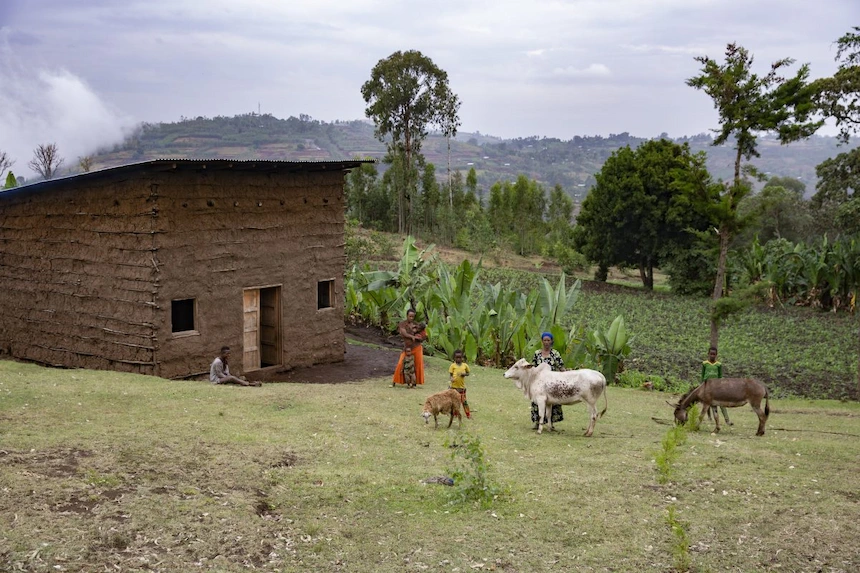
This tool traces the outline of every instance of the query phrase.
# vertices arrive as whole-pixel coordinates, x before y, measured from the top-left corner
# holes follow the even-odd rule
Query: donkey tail
[[[764,412],[766,417],[769,417],[769,411],[770,413],[769,406],[769,392],[767,388],[765,388],[765,399],[766,403],[765,404],[765,408]]]

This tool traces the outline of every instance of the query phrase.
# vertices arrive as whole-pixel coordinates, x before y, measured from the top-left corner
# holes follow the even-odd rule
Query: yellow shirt
[[[456,362],[450,365],[449,369],[449,373],[451,376],[451,388],[465,389],[465,374],[469,374],[470,372],[469,366],[464,362],[458,365]]]

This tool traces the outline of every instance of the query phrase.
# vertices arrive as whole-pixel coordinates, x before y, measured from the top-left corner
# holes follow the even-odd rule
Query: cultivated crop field
[[[719,356],[726,376],[752,377],[761,379],[775,395],[841,399],[857,398],[858,318],[846,312],[835,313],[788,306],[773,308],[760,306],[747,308],[726,321],[720,332]],[[635,336],[625,367],[646,376],[655,375],[696,385],[699,381],[701,362],[706,358],[709,336],[709,300],[700,298],[681,296],[663,292],[647,292],[639,288],[583,280],[583,288],[576,303],[562,321],[565,326],[579,325],[587,330],[606,329],[616,316],[622,315],[628,330]],[[524,270],[483,268],[482,279],[525,290],[537,288],[541,275]]]
[[[426,427],[420,415],[424,397],[447,386],[446,362],[429,357],[426,388],[391,388],[387,378],[340,384],[269,384],[259,388],[217,387],[207,383],[78,370],[58,370],[0,361],[0,566],[3,571],[542,571],[855,571],[860,569],[860,406],[855,402],[773,399],[766,436],[755,438],[756,418],[750,408],[732,410],[734,425],[715,436],[706,429],[688,432],[667,457],[671,410],[663,393],[609,387],[609,409],[590,440],[583,437],[585,407],[568,405],[557,432],[536,436],[528,419],[528,403],[500,371],[475,367],[467,385],[475,419],[463,421],[463,430]],[[478,439],[489,467],[485,475],[501,493],[489,507],[448,503],[459,488],[420,482],[425,478],[446,475],[465,460],[456,444],[465,434]]]

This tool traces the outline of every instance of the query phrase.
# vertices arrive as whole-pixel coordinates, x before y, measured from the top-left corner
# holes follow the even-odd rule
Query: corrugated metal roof
[[[0,192],[0,198],[25,193],[42,191],[74,181],[83,181],[109,176],[149,171],[162,172],[183,170],[238,171],[278,171],[295,173],[329,171],[343,171],[353,169],[364,163],[376,163],[372,160],[320,161],[288,161],[213,159],[156,159],[136,163],[102,169],[95,171],[50,179],[27,184]]]

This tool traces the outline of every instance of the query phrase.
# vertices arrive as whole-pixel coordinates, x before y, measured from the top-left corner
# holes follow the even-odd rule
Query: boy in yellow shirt
[[[460,395],[467,419],[471,419],[470,409],[466,397],[465,377],[470,374],[469,366],[464,361],[463,351],[458,349],[454,353],[454,362],[449,366],[450,384],[450,388],[456,390]]]

